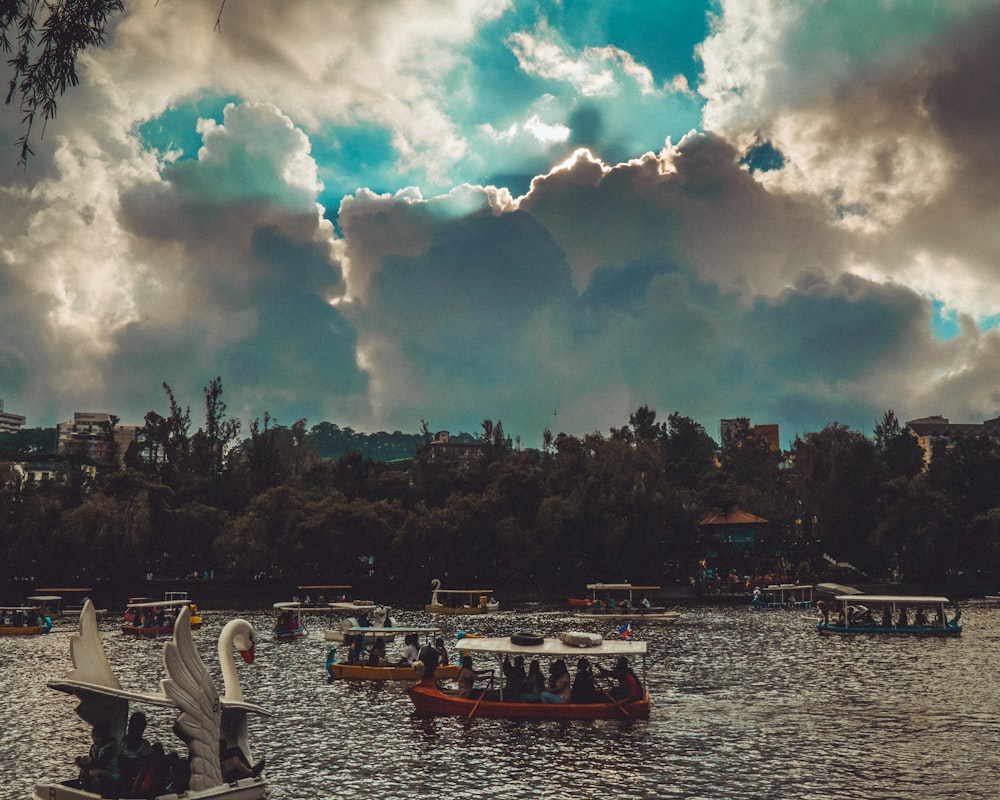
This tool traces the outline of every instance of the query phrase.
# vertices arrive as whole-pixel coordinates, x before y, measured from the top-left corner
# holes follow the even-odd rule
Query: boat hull
[[[839,634],[866,634],[900,636],[948,637],[961,635],[962,625],[949,625],[945,627],[907,627],[901,628],[877,626],[859,626],[847,627],[838,625],[821,623],[816,626],[819,633],[824,634],[834,633]]]
[[[0,635],[11,636],[27,636],[43,634],[47,631],[44,625],[34,625],[32,626],[0,626]]]
[[[636,609],[599,609],[591,608],[580,612],[579,617],[584,618],[594,617],[598,618],[632,620],[663,621],[672,621],[680,618],[680,612],[660,609],[650,609],[646,610]]]
[[[435,684],[433,679],[425,679],[406,690],[418,714],[433,716],[453,716],[513,719],[593,720],[608,719],[649,719],[650,708],[648,692],[642,700],[618,703],[611,701],[600,703],[529,703],[471,699],[443,693]]]
[[[187,791],[180,796],[187,800],[262,800],[266,797],[267,789],[266,782],[261,778],[245,778],[230,784],[225,784],[199,791]],[[32,796],[33,800],[100,800],[101,795],[61,783],[35,784]],[[177,800],[178,795],[172,792],[156,796],[155,800]],[[122,795],[119,800],[131,800],[126,795]]]
[[[492,613],[498,610],[498,606],[450,606],[427,604],[424,609],[426,613],[442,614],[449,615],[480,615],[488,613]]]
[[[331,678],[339,680],[384,681],[419,681],[421,678],[411,666],[401,667],[375,667],[360,665],[352,665],[336,663],[330,665],[329,672]],[[459,664],[439,667],[435,670],[435,678],[443,678],[452,679],[457,678],[460,668]]]
[[[587,598],[579,598],[569,597],[568,602],[569,606],[574,607],[589,607],[593,604],[594,600]]]
[[[140,627],[132,625],[125,624],[120,627],[123,634],[140,637],[172,636],[174,630],[174,625]],[[200,619],[192,618],[190,626],[192,630],[199,630],[202,624]]]

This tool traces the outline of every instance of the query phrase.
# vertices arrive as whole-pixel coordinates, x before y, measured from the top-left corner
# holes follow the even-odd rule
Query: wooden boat
[[[571,597],[567,598],[569,606],[574,608],[585,607],[590,607],[595,601],[591,598],[580,598]]]
[[[52,625],[51,617],[42,617],[38,605],[0,606],[0,635],[11,636],[30,636],[48,633]]]
[[[112,738],[123,739],[131,703],[145,708],[177,711],[173,729],[188,750],[187,759],[158,750],[130,770],[122,769],[122,777],[111,796],[126,800],[142,798],[163,800],[264,800],[268,787],[258,768],[256,776],[225,780],[220,757],[220,745],[239,751],[252,764],[247,719],[250,713],[270,715],[265,709],[244,700],[235,667],[233,649],[237,650],[245,662],[253,663],[255,636],[252,626],[242,618],[229,621],[219,635],[218,650],[225,691],[221,697],[192,640],[189,606],[180,608],[172,639],[164,645],[163,660],[167,677],[159,681],[159,691],[139,692],[123,689],[109,664],[98,629],[94,608],[88,599],[80,616],[79,631],[69,639],[73,667],[63,680],[49,682],[49,687],[80,698],[76,713],[90,726],[107,726]],[[97,800],[102,794],[82,788],[79,779],[35,784],[32,800]],[[85,754],[87,745],[81,734],[80,750]]]
[[[823,616],[815,628],[821,633],[945,636],[961,635],[960,608],[946,597],[932,596],[872,595],[858,593],[837,595],[835,608],[820,605],[820,611]],[[955,611],[949,619],[949,608]]]
[[[273,635],[279,641],[289,641],[305,635],[306,630],[300,618],[301,610],[301,603],[293,601],[273,603],[274,617]]]
[[[58,611],[53,618],[62,617],[70,617],[75,620],[79,617],[85,600],[92,595],[94,589],[87,587],[47,587],[35,589],[36,595],[50,595],[59,596],[60,601]],[[95,608],[95,612],[98,618],[106,616],[108,609]]]
[[[346,602],[352,586],[340,584],[326,584],[324,585],[299,585],[298,589],[304,593],[301,599],[297,597],[292,600],[300,603],[299,614],[312,613],[327,613],[341,603]],[[371,601],[367,601],[372,605]]]
[[[594,646],[579,646],[565,642],[558,638],[540,638],[540,644],[515,644],[511,637],[493,638],[463,638],[456,647],[469,654],[491,654],[498,660],[494,674],[500,676],[500,686],[494,691],[489,686],[485,692],[475,689],[471,697],[461,697],[455,692],[440,688],[435,681],[436,672],[429,671],[420,682],[406,690],[419,715],[454,716],[514,719],[539,719],[580,720],[649,718],[650,702],[648,690],[643,687],[641,699],[617,700],[607,689],[599,688],[600,702],[533,703],[504,699],[502,660],[504,656],[522,656],[526,659],[543,658],[562,658],[575,663],[581,657],[592,659],[642,657],[642,686],[646,683],[646,643],[639,641],[605,640]],[[524,641],[523,634],[513,637]]]
[[[496,612],[500,606],[499,602],[491,598],[492,589],[441,589],[441,580],[434,578],[431,583],[433,590],[431,600],[423,609],[428,613],[458,615],[475,615]]]
[[[179,618],[181,610],[186,608],[189,612],[186,616],[192,630],[200,629],[202,622],[195,604],[187,598],[187,592],[166,592],[164,600],[159,601],[142,598],[131,598],[126,607],[121,628],[123,634],[144,637],[151,637],[169,635],[173,633],[175,620]]]
[[[424,676],[423,664],[400,666],[398,656],[386,666],[369,666],[365,663],[357,664],[349,664],[334,660],[337,647],[333,647],[328,654],[326,666],[330,680],[403,681],[418,681]],[[413,634],[425,638],[425,646],[431,645],[431,639],[442,634],[441,629],[436,627],[420,627],[404,626],[388,628],[383,627],[355,626],[344,632],[348,636],[361,636],[360,652],[366,656],[365,648],[379,638],[387,641]],[[460,670],[459,665],[436,666],[435,677],[439,679],[456,678]]]
[[[811,608],[813,604],[813,585],[785,584],[773,584],[767,586],[754,588],[751,604],[758,609],[796,609]]]
[[[646,593],[660,590],[661,586],[635,585],[628,583],[590,583],[586,587],[591,593],[590,603],[579,610],[582,616],[592,615],[625,620],[672,621],[679,619],[681,612],[669,610],[662,606],[647,605]],[[635,593],[639,594],[640,599],[636,602]],[[619,595],[620,600],[615,600],[615,594]]]

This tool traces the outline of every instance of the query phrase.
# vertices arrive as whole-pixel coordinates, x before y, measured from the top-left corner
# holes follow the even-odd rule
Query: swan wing
[[[174,731],[188,745],[190,768],[190,789],[194,791],[204,790],[223,784],[219,755],[219,746],[221,727],[221,706],[215,685],[194,644],[190,624],[190,609],[184,605],[176,619],[173,639],[164,645],[164,663],[168,677],[161,682],[164,692],[180,709]]]
[[[67,673],[66,680],[120,690],[121,686],[110,666],[99,631],[94,607],[89,597],[85,602],[79,619],[79,631],[70,637],[70,651],[73,668]]]

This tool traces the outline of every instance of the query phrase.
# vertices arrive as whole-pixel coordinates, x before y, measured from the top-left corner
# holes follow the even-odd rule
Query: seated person
[[[541,692],[540,698],[543,703],[565,703],[570,699],[571,691],[571,679],[564,659],[558,659],[551,665],[549,684],[545,691]]]
[[[623,656],[618,659],[613,670],[607,670],[598,664],[598,671],[602,677],[613,677],[618,681],[618,685],[611,690],[611,698],[628,701],[643,699],[644,691],[638,678],[628,664],[627,659]]]
[[[504,700],[519,701],[526,682],[526,673],[524,665],[524,657],[520,655],[515,656],[513,663],[509,660],[509,656],[505,654],[502,664],[502,669],[504,677]]]
[[[387,666],[385,639],[381,638],[376,638],[369,652],[367,665],[374,667],[383,667]]]
[[[412,666],[419,658],[419,638],[418,634],[412,633],[404,637],[405,646],[403,655],[397,666]]]
[[[245,778],[257,777],[264,770],[265,762],[263,758],[255,765],[250,764],[246,756],[240,748],[235,746],[227,746],[226,741],[220,738],[220,763],[222,771],[223,781],[230,783]]]
[[[598,701],[598,692],[594,683],[594,676],[591,664],[584,656],[578,660],[576,675],[571,688],[571,700],[576,703],[592,703]]]
[[[471,655],[466,654],[462,656],[461,665],[461,669],[457,679],[458,691],[459,696],[465,698],[479,697],[480,691],[475,690],[474,685],[476,680],[483,676],[491,673],[491,670],[474,670]]]
[[[118,758],[117,744],[111,732],[111,725],[105,721],[101,721],[94,725],[91,732],[93,743],[87,756],[78,756],[74,761],[80,769],[79,778],[80,784],[84,790],[106,796],[114,794],[120,776]]]

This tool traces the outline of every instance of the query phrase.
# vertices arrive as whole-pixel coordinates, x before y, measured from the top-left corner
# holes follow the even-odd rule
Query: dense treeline
[[[640,407],[623,427],[579,437],[545,430],[542,450],[515,450],[500,422],[484,421],[479,439],[482,457],[465,469],[431,457],[426,422],[409,461],[388,464],[351,449],[334,459],[322,459],[311,432],[327,437],[341,430],[324,423],[309,432],[303,419],[288,427],[275,425],[268,415],[251,422],[245,437],[238,421],[226,419],[220,380],[205,388],[205,423],[192,434],[190,410],[180,407],[167,385],[168,414],[147,413],[143,441],[125,454],[123,468],[106,468],[91,479],[82,462],[67,461],[68,481],[22,486],[9,462],[0,465],[0,578],[32,577],[47,583],[86,582],[106,577],[181,576],[195,571],[246,579],[281,576],[304,582],[342,582],[422,593],[433,576],[449,585],[544,586],[562,590],[595,580],[664,583],[687,580],[700,566],[743,574],[779,569],[781,564],[809,578],[823,565],[824,552],[878,580],[895,570],[914,583],[936,583],[948,575],[993,569],[1000,551],[1000,449],[993,439],[968,439],[934,453],[928,470],[917,442],[888,411],[870,438],[836,423],[796,440],[787,453],[774,452],[744,423],[717,444],[696,421],[674,412],[661,422],[650,408]],[[728,549],[698,529],[704,515],[736,506],[770,521],[750,551]]]

